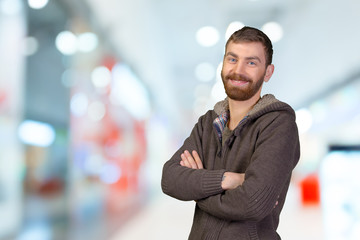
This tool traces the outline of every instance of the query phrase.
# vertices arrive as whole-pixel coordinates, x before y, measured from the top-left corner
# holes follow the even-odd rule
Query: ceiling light
[[[108,86],[110,84],[112,76],[111,71],[107,68],[103,66],[98,66],[100,67],[97,67],[92,71],[91,78],[93,85],[97,88],[104,88]]]
[[[214,46],[219,40],[219,33],[217,29],[211,26],[206,26],[199,29],[196,34],[196,39],[197,41],[201,46],[208,47]]]
[[[233,21],[235,22],[231,22],[228,26],[225,34],[225,39],[228,40],[231,35],[236,31],[244,27],[245,25],[241,22],[237,21]]]
[[[267,34],[270,39],[273,43],[277,42],[282,39],[283,35],[283,30],[280,24],[279,24],[275,22],[269,22],[265,24],[264,24],[262,28],[262,31],[266,34]]]
[[[78,36],[78,50],[82,52],[90,52],[94,50],[95,50],[98,45],[98,39],[97,35],[91,32],[85,32],[87,33],[83,33]]]
[[[48,4],[48,0],[28,0],[28,3],[29,7],[33,8],[34,9],[39,9],[43,8]]]
[[[43,147],[47,147],[51,145],[54,141],[55,137],[55,132],[54,128],[50,125],[46,123],[30,120],[25,120],[25,121],[21,123],[18,129],[18,134],[21,141],[27,144],[37,146]]]
[[[68,31],[63,31],[58,34],[56,38],[56,46],[57,48],[62,54],[67,55],[71,55],[75,53],[77,49],[77,38],[72,32]]]

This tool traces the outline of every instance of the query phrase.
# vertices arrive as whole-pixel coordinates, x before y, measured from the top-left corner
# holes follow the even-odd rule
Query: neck
[[[234,130],[239,123],[248,113],[258,101],[260,99],[260,95],[255,95],[255,96],[245,101],[237,101],[229,98],[229,104],[230,118],[228,122],[228,127],[230,130]]]

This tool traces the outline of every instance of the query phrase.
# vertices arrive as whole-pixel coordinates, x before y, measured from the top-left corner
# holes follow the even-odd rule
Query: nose
[[[240,61],[239,60],[235,66],[234,72],[237,74],[244,74],[246,73],[246,69],[245,66],[246,66],[244,62]]]

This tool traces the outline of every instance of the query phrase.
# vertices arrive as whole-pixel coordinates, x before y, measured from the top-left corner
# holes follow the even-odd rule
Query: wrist
[[[225,172],[222,177],[221,184],[222,189],[224,190],[228,190],[228,188],[226,184],[226,180],[225,180],[227,176],[227,172]]]
[[[229,190],[237,188],[237,187],[242,185],[244,181],[245,174],[243,173],[225,172],[223,175],[222,179],[221,186],[223,190]]]

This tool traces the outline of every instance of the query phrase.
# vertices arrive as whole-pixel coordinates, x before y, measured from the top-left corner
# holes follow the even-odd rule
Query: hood
[[[278,100],[271,94],[267,94],[260,98],[259,100],[249,112],[248,117],[253,119],[258,117],[268,112],[277,111],[288,111],[293,115],[295,116],[295,113],[293,109],[287,104]],[[215,104],[214,109],[214,110],[218,116],[229,110],[228,98],[223,99],[225,100],[219,102]]]

